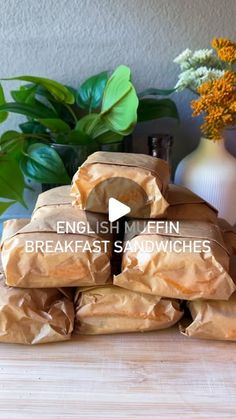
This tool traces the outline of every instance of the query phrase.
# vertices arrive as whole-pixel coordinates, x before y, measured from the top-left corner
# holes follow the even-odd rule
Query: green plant
[[[125,136],[131,134],[137,122],[166,117],[178,118],[176,106],[170,98],[158,99],[154,96],[171,94],[172,90],[149,89],[137,95],[131,80],[131,73],[128,67],[121,65],[111,75],[106,71],[89,78],[76,90],[69,86],[65,86],[55,81],[40,77],[26,76],[21,76],[3,80],[17,80],[27,82],[16,90],[11,91],[13,102],[6,102],[2,86],[0,86],[0,122],[4,122],[8,117],[8,113],[16,113],[26,117],[26,121],[19,125],[19,131],[12,130],[4,132],[0,140],[0,195],[3,199],[0,203],[0,213],[4,212],[8,207],[16,202],[26,206],[23,196],[25,188],[29,187],[24,178],[28,178],[41,183],[56,184],[65,184],[70,183],[70,179],[62,161],[56,150],[50,146],[54,144],[88,145],[92,150],[102,144],[122,141]]]

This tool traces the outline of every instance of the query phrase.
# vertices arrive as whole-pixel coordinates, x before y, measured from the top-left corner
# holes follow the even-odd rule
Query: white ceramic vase
[[[211,141],[205,138],[201,138],[199,146],[190,154],[183,159],[179,164],[176,170],[175,177],[175,183],[183,185],[199,195],[219,210],[219,217],[226,219],[233,226],[236,222],[236,160],[225,148],[224,140],[216,142]]]

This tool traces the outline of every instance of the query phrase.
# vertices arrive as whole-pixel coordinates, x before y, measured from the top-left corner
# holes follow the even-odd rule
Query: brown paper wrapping
[[[210,240],[211,251],[206,253],[202,252],[198,253],[184,252],[179,253],[162,251],[144,252],[138,249],[127,250],[123,255],[121,274],[114,277],[114,284],[134,291],[158,295],[162,297],[177,298],[191,300],[200,298],[209,299],[218,299],[227,300],[236,288],[233,281],[227,272],[229,265],[229,257],[224,243],[218,227],[210,223],[196,222],[180,221],[180,234],[151,234],[147,231],[149,222],[143,222],[143,232],[138,235],[134,233],[130,235],[126,235],[126,240],[130,240],[131,245],[136,245],[140,248],[145,240],[155,243],[177,240],[188,244],[194,240]],[[135,223],[139,223],[142,221],[133,221],[135,227]]]
[[[221,230],[225,244],[227,248],[230,255],[236,255],[236,226],[231,226],[228,222],[223,219],[218,219],[218,224]]]
[[[74,312],[73,301],[69,297],[67,290],[63,292],[57,289],[23,289],[8,287],[4,284],[4,276],[0,272],[0,342],[28,344],[34,344],[64,341],[69,340],[73,329],[74,319]]]
[[[75,300],[76,319],[75,326],[75,333],[80,334],[100,334],[148,331],[162,329],[169,327],[176,323],[182,316],[178,302],[164,299],[154,296],[137,293],[111,285],[112,286],[103,286],[84,290],[78,289]]]
[[[37,209],[38,209],[45,206],[60,206],[65,205],[72,204],[72,198],[70,194],[71,185],[63,185],[46,191],[40,194],[39,195],[37,199],[33,213],[35,213]]]
[[[97,221],[101,221],[105,219],[103,215],[91,213],[89,214],[64,202],[68,196],[68,187],[59,187],[44,193],[39,199],[30,222],[26,220],[8,220],[4,225],[2,244],[2,259],[7,285],[19,287],[33,288],[83,286],[103,284],[111,280],[111,267],[110,260],[112,252],[111,235],[98,235],[94,233],[76,234],[57,234],[56,229],[57,221],[80,222],[80,221],[87,222],[88,221],[91,229],[95,226]],[[84,252],[80,251],[76,252],[71,251],[46,253],[41,251],[29,253],[25,253],[25,246],[26,240],[39,241],[45,242],[52,241],[53,245],[59,241],[64,247],[66,242],[79,240],[80,241],[86,242],[92,246],[95,241],[100,241],[105,240],[109,241],[107,253],[102,249],[98,253],[86,251]],[[62,196],[64,192],[64,201]]]
[[[169,169],[168,165],[165,161],[149,156],[140,154],[124,153],[97,152],[89,156],[73,177],[71,193],[74,199],[74,204],[83,209],[108,214],[108,202],[110,197],[114,197],[127,205],[131,208],[130,216],[144,218],[160,218],[165,212],[168,204],[165,198],[169,180]]]
[[[217,210],[212,206],[197,195],[188,189],[182,186],[178,185],[170,184],[169,187],[167,198],[168,203],[170,204],[167,210],[166,215],[167,220],[195,220],[204,221],[213,223],[217,224]]]
[[[186,320],[184,325],[180,325],[180,330],[183,335],[190,337],[205,339],[228,340],[236,341],[236,293],[235,291],[228,301],[196,300],[188,303],[188,307],[192,318],[192,322],[186,326]],[[230,257],[230,275],[236,283],[236,255]]]
[[[181,325],[181,333],[186,336],[205,339],[230,340],[236,341],[236,293],[234,293],[228,301],[220,301],[198,300],[190,302],[188,306],[193,320],[189,326],[185,328]]]

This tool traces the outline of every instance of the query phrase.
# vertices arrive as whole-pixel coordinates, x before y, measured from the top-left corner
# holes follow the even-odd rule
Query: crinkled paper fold
[[[114,284],[134,291],[153,294],[163,297],[177,298],[191,300],[202,298],[207,299],[216,299],[227,300],[235,290],[235,285],[232,279],[228,273],[229,265],[229,256],[219,228],[215,225],[203,222],[196,222],[180,221],[179,226],[179,234],[175,233],[169,234],[151,234],[148,228],[149,222],[144,222],[143,230],[141,234],[135,232],[135,228],[137,221],[133,221],[134,228],[132,234],[126,235],[126,240],[129,240],[132,245],[136,245],[137,249],[128,250],[123,253],[122,270],[120,274],[114,277]],[[195,253],[188,251],[179,253],[155,249],[156,243],[162,243],[175,241],[176,240],[189,244],[194,240],[208,240],[210,243],[210,251]],[[144,240],[153,243],[154,250],[149,252],[142,251],[142,247]]]
[[[137,293],[114,286],[114,285],[89,288],[84,290],[78,289],[76,294],[75,303],[76,318],[75,325],[75,333],[80,334],[100,334],[147,331],[163,329],[174,325],[182,316],[182,312],[177,301],[164,299],[154,296]]]
[[[74,323],[74,310],[72,298],[69,291],[56,289],[32,289],[14,288],[6,286],[4,282],[4,277],[2,273],[0,275],[0,342],[10,343],[31,344],[47,343],[52,342],[65,341],[70,339]]]
[[[178,185],[170,184],[168,192],[167,199],[169,206],[166,213],[166,218],[170,220],[185,220],[204,221],[213,223],[217,223],[217,210],[212,206],[200,197],[188,189],[182,186]]]
[[[221,230],[225,244],[227,248],[230,255],[236,255],[236,226],[232,227],[229,223],[222,219],[218,219],[218,224]]]
[[[68,187],[59,187],[46,192],[40,196],[31,220],[10,220],[4,223],[2,243],[2,260],[8,286],[36,288],[80,286],[103,284],[111,280],[111,265],[110,260],[112,252],[112,240],[111,235],[102,235],[92,232],[97,223],[106,220],[102,214],[86,213],[72,206],[70,202],[65,202],[70,200]],[[82,234],[57,234],[57,221],[66,221],[71,224],[81,222],[85,225],[89,223],[91,232],[86,232]],[[26,252],[26,241],[42,242],[43,246],[49,241],[52,245],[52,251],[33,250],[32,252]],[[75,248],[75,241],[81,242],[82,247],[84,243],[93,248],[96,241],[102,249],[97,252],[83,251],[83,247]],[[63,251],[57,251],[56,246],[58,241]],[[107,241],[107,248],[103,246],[103,241]],[[71,248],[65,246],[71,242]]]
[[[181,326],[181,331],[185,336],[207,339],[228,340],[232,340],[236,341],[236,294],[234,293],[228,301],[197,300],[189,303],[188,305],[192,318],[192,322],[186,327]]]
[[[184,324],[180,325],[181,334],[190,337],[205,339],[228,340],[236,341],[236,292],[231,295],[228,301],[199,300],[188,302],[188,307],[193,321],[188,323],[186,327],[186,318]],[[230,275],[236,282],[236,255],[230,257]]]

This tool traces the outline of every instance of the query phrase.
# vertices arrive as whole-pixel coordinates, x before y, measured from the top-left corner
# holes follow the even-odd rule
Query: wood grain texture
[[[171,418],[236,418],[236,358],[235,343],[227,342],[192,340],[181,336],[176,327],[168,330],[143,334],[137,334],[97,336],[82,336],[69,342],[31,347],[5,344],[0,344],[0,418],[6,419],[99,418]]]

